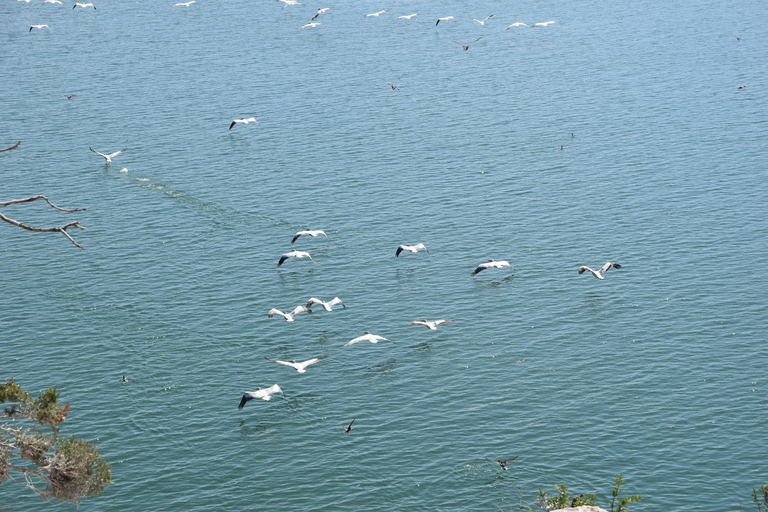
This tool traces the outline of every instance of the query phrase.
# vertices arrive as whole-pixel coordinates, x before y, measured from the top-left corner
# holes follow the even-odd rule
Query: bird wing
[[[288,314],[282,311],[275,308],[272,308],[268,313],[268,318],[271,318],[276,314],[280,315],[287,318]]]
[[[415,246],[417,250],[418,249],[421,248],[425,250],[425,251],[429,253],[429,251],[427,247],[422,243],[420,243]]]
[[[435,320],[435,325],[440,325],[450,323],[455,323],[455,321],[443,320],[437,320],[436,322]]]
[[[463,47],[461,48],[465,48],[467,46],[457,41],[453,40],[451,41],[461,46]]]
[[[234,119],[230,125],[229,130],[231,130],[237,123],[236,119],[235,121]]]
[[[238,407],[239,411],[240,409],[241,411],[246,403],[254,398],[255,397],[251,396],[251,392],[247,392],[245,393],[244,393]]]
[[[302,312],[306,312],[311,313],[311,310],[305,306],[301,305],[299,305],[290,312],[290,315],[295,316]]]
[[[325,302],[319,299],[313,297],[308,300],[306,307],[309,308],[313,305],[316,304],[321,304],[321,305],[325,304]]]
[[[507,463],[514,461],[517,457],[518,459],[517,455],[516,457],[511,458],[507,460],[503,461],[503,464],[509,464]]]
[[[471,276],[475,276],[476,275],[480,272],[488,268],[488,264],[487,263],[483,263],[483,264],[478,265],[476,269],[475,270],[471,272]]]
[[[580,266],[578,270],[578,273],[581,274],[586,271],[594,272],[594,270],[589,267],[585,266]]]
[[[347,428],[351,427],[354,422],[356,419],[357,418],[354,418]]]
[[[606,272],[608,270],[613,267],[618,269],[622,267],[621,266],[615,263],[611,262],[608,262],[598,271],[602,274]]]
[[[373,339],[374,338],[377,340],[381,340],[386,341],[392,343],[396,343],[388,339],[383,337],[384,336],[373,335]]]
[[[333,305],[337,304],[341,304],[343,308],[347,308],[346,307],[343,302],[339,297],[334,297],[329,303],[328,301],[328,305],[332,307]]]
[[[483,37],[481,37],[471,42],[466,45],[467,47],[475,43],[481,39]]]
[[[272,360],[265,357],[265,359],[271,362],[275,362],[276,363],[281,364],[295,368],[295,364],[290,362],[278,360]]]
[[[290,257],[295,256],[292,254],[286,254],[282,255],[277,265],[279,267],[283,264],[285,260],[289,259]]]
[[[493,14],[488,16],[482,21],[486,21],[494,16]]]
[[[415,321],[407,324],[405,325],[408,326],[422,326],[427,325],[427,323],[423,321]]]
[[[126,149],[120,150],[115,152],[108,155],[106,155],[112,158],[126,151],[127,147]]]
[[[18,141],[16,144],[8,148],[0,150],[0,152],[4,152],[9,151],[15,149],[19,147],[21,141]]]
[[[100,152],[96,151],[89,147],[90,150],[95,153],[105,158],[107,158],[110,156],[105,154],[104,154]]]
[[[404,250],[404,246],[401,245],[397,247],[396,253],[396,257],[399,257],[399,254]]]
[[[323,356],[321,357],[317,357],[306,361],[301,363],[300,364],[305,367],[316,363],[328,357],[329,356]]]
[[[342,346],[344,347],[360,342],[366,339],[368,339],[367,336],[368,335],[364,335],[353,339],[344,345]]]
[[[271,394],[272,393],[280,392],[284,397],[286,395],[285,394],[278,384],[275,384],[270,387],[263,390]]]
[[[305,233],[301,232],[297,232],[294,236],[292,240],[291,241],[292,244],[303,234]]]
[[[500,461],[494,460],[489,459],[486,457],[487,460],[498,465],[502,465],[504,464]]]

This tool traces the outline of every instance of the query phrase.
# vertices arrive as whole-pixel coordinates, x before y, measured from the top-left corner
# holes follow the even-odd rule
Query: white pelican
[[[454,20],[453,19],[455,18],[452,16],[447,16],[449,17],[444,17],[438,18],[437,23],[436,21],[436,26],[442,21]]]
[[[585,266],[581,266],[578,271],[579,274],[581,274],[585,271],[590,271],[597,279],[604,280],[603,274],[613,267],[613,268],[620,269],[621,265],[612,262],[608,262],[597,271],[589,267]]]
[[[459,41],[451,41],[463,47],[463,51],[467,51],[471,45],[480,40],[482,38],[479,38],[471,42],[466,45],[463,44],[458,42]]]
[[[282,255],[277,265],[279,267],[288,259],[292,257],[301,258],[307,257],[314,263],[315,263],[311,256],[308,252],[302,251],[294,250],[291,251]]]
[[[390,12],[387,10],[384,10],[373,13],[367,14],[363,17],[365,18],[370,17],[377,17],[381,14],[388,12]]]
[[[19,147],[21,141],[18,141],[16,144],[8,148],[2,149],[0,149],[0,152],[4,152],[8,151],[13,150]]]
[[[504,267],[509,267],[514,268],[506,261],[498,261],[491,259],[486,263],[482,263],[469,275],[473,276],[477,275],[481,271],[491,268],[498,268],[500,269]]]
[[[49,3],[54,4],[58,4],[63,6],[62,2],[59,0],[44,0],[43,4]]]
[[[533,28],[539,26],[547,26],[551,24],[559,24],[559,22],[555,21],[546,21],[548,22],[543,22],[535,23],[530,27]]]
[[[293,360],[287,361],[275,360],[271,360],[265,357],[268,361],[289,366],[295,369],[300,373],[305,373],[307,366],[314,364],[328,357],[329,356],[323,356],[321,357],[317,357],[300,363]]]
[[[493,14],[489,16],[488,16],[482,20],[475,19],[471,19],[471,21],[475,21],[482,25],[484,25],[486,21],[494,16]]]
[[[172,6],[174,7],[181,6],[188,7],[192,4],[194,4],[198,2],[196,0],[192,0],[190,1],[177,3]]]
[[[258,398],[268,401],[271,399],[271,394],[279,392],[285,396],[285,394],[282,390],[278,385],[279,384],[275,384],[267,389],[257,388],[257,391],[247,392],[244,393],[242,398],[238,407],[239,410],[243,409],[244,405],[249,401]]]
[[[314,230],[308,229],[306,230],[300,231],[295,234],[291,242],[293,244],[300,236],[304,235],[308,235],[314,238],[315,237],[320,234],[321,234],[327,238],[328,238],[326,234],[323,230]]]
[[[356,419],[355,417],[350,424],[346,427],[342,426],[343,429],[345,433],[348,433],[352,431],[353,429],[352,425]]]
[[[421,321],[415,321],[407,324],[407,326],[422,326],[422,325],[427,327],[431,330],[436,330],[437,326],[440,325],[449,323],[453,323],[456,321],[443,320],[429,321],[425,319]]]
[[[428,249],[426,247],[423,243],[419,243],[415,245],[399,245],[396,251],[396,257],[399,257],[399,254],[404,251],[408,251],[413,253],[417,253],[419,249],[423,249],[429,253]]]
[[[311,19],[310,22],[315,20],[320,14],[323,14],[332,8],[327,7],[329,8],[319,8],[316,13]]]
[[[294,5],[304,5],[302,4],[296,0],[277,0],[278,2],[282,2],[285,4],[283,8],[284,9],[289,6]]]
[[[418,16],[421,14],[415,13],[413,14],[400,16],[395,19],[406,19],[410,20],[412,18],[416,16]]]
[[[127,150],[127,148],[110,154],[104,154],[94,150],[93,149],[89,147],[90,150],[95,153],[100,155],[106,159],[106,164],[111,164],[113,158]]]
[[[289,312],[284,312],[275,308],[271,309],[268,313],[268,318],[272,318],[276,314],[283,316],[288,322],[293,322],[296,315],[302,312],[313,313],[309,308],[305,306],[299,305],[293,311]]]
[[[497,460],[493,460],[486,458],[488,460],[500,466],[502,470],[507,470],[507,464],[513,461],[519,457],[513,457],[513,458],[505,460],[506,461]]]
[[[93,3],[83,3],[77,2],[73,8],[74,9],[77,7],[85,8],[88,7],[93,7],[95,11],[96,9],[96,8]]]
[[[507,27],[506,30],[510,30],[509,29],[514,27],[525,26],[530,28],[530,26],[525,23],[521,22],[515,22]]]
[[[242,118],[233,120],[231,124],[230,125],[229,130],[230,130],[237,124],[246,124],[246,125],[252,122],[254,122],[258,125],[260,126],[260,123],[254,118],[256,117],[251,117],[249,118]]]
[[[316,22],[310,22],[300,27],[300,29],[307,28],[313,28],[323,24],[322,23]]]
[[[374,335],[367,331],[366,330],[364,335],[351,340],[342,347],[344,347],[363,341],[369,341],[375,344],[381,341],[386,341],[392,343],[396,343],[381,336]]]
[[[46,24],[40,24],[36,25],[32,25],[29,30],[30,33],[33,29],[41,29],[44,27],[49,29],[50,31],[50,27]]]
[[[333,306],[337,304],[341,304],[343,308],[347,308],[339,297],[332,298],[332,300],[327,302],[313,297],[308,300],[306,307],[309,308],[315,304],[320,304],[326,311],[331,312]]]
[[[31,0],[16,0],[17,2],[22,1],[27,2],[25,3],[30,3]]]

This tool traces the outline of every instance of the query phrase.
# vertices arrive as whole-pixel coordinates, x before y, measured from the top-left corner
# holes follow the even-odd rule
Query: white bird
[[[300,258],[308,257],[314,264],[314,261],[309,253],[302,251],[298,251],[294,249],[291,251],[282,255],[277,265],[279,267],[288,259],[293,257]]]
[[[421,14],[415,13],[413,14],[400,16],[395,19],[406,19],[410,20],[412,18],[416,16],[418,16]]]
[[[463,47],[463,51],[467,51],[471,45],[480,40],[482,38],[479,38],[465,45],[457,41],[452,40],[452,42],[453,42]]]
[[[320,14],[323,14],[332,8],[327,7],[329,8],[322,8],[318,9],[315,15],[311,18],[310,22],[315,20]]]
[[[30,33],[33,29],[41,29],[44,27],[49,29],[50,31],[50,27],[46,24],[40,24],[36,25],[32,25],[29,30]]]
[[[449,323],[453,323],[456,321],[443,320],[429,321],[425,319],[421,321],[415,321],[407,324],[407,326],[422,326],[422,325],[427,327],[431,330],[436,330],[436,326]]]
[[[191,1],[176,3],[173,7],[181,6],[188,7],[192,4],[194,4],[198,2],[195,0],[191,0]]]
[[[247,392],[244,393],[239,405],[238,408],[240,411],[248,401],[259,398],[268,401],[271,399],[271,394],[279,392],[285,396],[285,394],[282,390],[278,385],[279,384],[275,384],[267,389],[257,388],[257,391]]]
[[[307,27],[312,28],[313,28],[323,24],[322,23],[316,22],[310,22],[300,27],[300,29],[307,28]]]
[[[234,119],[230,125],[229,130],[230,130],[237,124],[246,124],[246,125],[252,122],[254,122],[258,125],[260,126],[260,123],[254,118],[256,117],[249,117],[251,118],[246,118]]]
[[[612,262],[608,262],[604,265],[599,270],[595,270],[589,267],[585,266],[581,266],[578,271],[579,274],[581,274],[585,271],[590,271],[597,279],[604,280],[603,274],[611,268],[621,269],[621,265]]]
[[[55,4],[63,5],[61,1],[59,0],[44,0],[44,4],[48,3]]]
[[[436,26],[442,21],[454,20],[453,19],[455,18],[452,16],[447,16],[449,17],[444,17],[438,18],[437,23],[436,21]]]
[[[509,29],[514,27],[525,26],[530,28],[530,26],[525,23],[521,22],[515,22],[507,27],[506,30],[510,30]]]
[[[77,7],[85,8],[88,7],[93,7],[95,11],[96,9],[96,8],[93,3],[83,3],[77,2],[73,8],[74,9]]]
[[[513,267],[506,261],[498,261],[491,259],[486,263],[481,263],[472,273],[471,271],[471,276],[475,276],[480,272],[487,269],[492,268],[498,268],[500,269],[504,267]]]
[[[486,21],[494,16],[493,14],[491,15],[486,17],[485,19],[481,20],[475,19],[471,19],[471,21],[475,21],[482,25],[484,25]]]
[[[551,24],[559,24],[559,22],[555,21],[546,21],[548,22],[543,22],[535,23],[530,27],[533,28],[539,26],[547,26]]]
[[[366,330],[364,335],[351,340],[342,347],[344,347],[363,341],[369,341],[375,344],[381,341],[386,341],[392,343],[396,343],[381,336],[374,335],[367,331]]]
[[[331,312],[333,306],[337,304],[341,304],[343,308],[347,308],[339,297],[332,298],[332,300],[327,302],[313,297],[308,300],[306,307],[309,308],[315,304],[320,304],[326,311]]]
[[[289,6],[294,5],[302,5],[301,3],[296,0],[277,0],[278,2],[282,2],[285,4],[283,8],[284,9]]]
[[[323,356],[321,357],[317,357],[300,363],[293,360],[287,361],[275,360],[271,360],[265,357],[268,361],[273,362],[284,365],[289,366],[295,369],[300,373],[305,373],[308,366],[316,363],[328,357],[329,356]]]
[[[25,3],[30,3],[31,0],[16,0],[17,2],[22,1],[27,2]]]
[[[305,306],[300,305],[290,312],[286,312],[279,310],[275,308],[271,309],[268,313],[268,318],[272,318],[276,314],[283,316],[288,322],[293,322],[296,315],[302,312],[313,313],[309,308]]]
[[[373,13],[367,14],[363,17],[365,18],[370,17],[377,17],[381,14],[388,12],[390,12],[387,10],[384,10]]]
[[[428,249],[426,247],[423,243],[419,243],[415,245],[399,245],[396,251],[396,257],[399,257],[400,253],[404,251],[408,251],[413,253],[417,253],[419,249],[423,249],[429,253]]]
[[[314,230],[308,229],[306,230],[300,231],[295,234],[291,242],[293,244],[300,236],[304,235],[308,235],[314,238],[315,237],[320,234],[321,234],[327,238],[328,238],[326,234],[323,230]]]
[[[110,154],[104,154],[100,152],[96,151],[89,147],[90,150],[95,153],[100,155],[106,159],[106,164],[111,164],[113,158],[127,150],[127,148]]]

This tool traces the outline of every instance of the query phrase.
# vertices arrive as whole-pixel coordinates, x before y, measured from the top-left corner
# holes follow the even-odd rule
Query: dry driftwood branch
[[[35,232],[61,232],[77,247],[84,249],[82,245],[78,243],[67,233],[67,228],[74,227],[83,230],[87,229],[77,221],[71,222],[63,226],[47,228],[40,228],[28,225],[7,217],[0,212],[0,219],[18,227]],[[0,206],[5,206],[35,201],[41,199],[45,200],[50,206],[60,211],[69,212],[85,211],[85,208],[66,209],[54,205],[46,196],[40,195],[27,198],[4,202],[0,202]]]
[[[4,152],[12,150],[18,148],[21,142],[21,140],[14,145],[8,148],[0,150],[0,152]]]

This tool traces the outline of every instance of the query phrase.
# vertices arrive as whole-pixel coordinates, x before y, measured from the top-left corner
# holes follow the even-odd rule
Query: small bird
[[[463,47],[463,51],[467,51],[471,45],[480,40],[482,38],[479,38],[471,42],[466,45],[463,44],[458,42],[459,41],[451,41]]]
[[[449,17],[444,17],[438,18],[438,19],[435,26],[436,26],[442,21],[454,20],[453,19],[455,18],[452,16],[447,16]]]
[[[574,138],[574,133],[571,133],[570,136],[570,138]]]
[[[525,26],[531,28],[526,23],[520,22],[515,22],[507,27],[506,30],[510,30],[509,29],[514,27]]]
[[[54,4],[58,4],[63,6],[62,2],[59,0],[44,0],[43,4],[49,3]]]
[[[74,94],[72,95],[62,95],[62,97],[64,97],[68,99],[69,100],[70,100],[74,97],[76,97],[78,96]]]
[[[318,16],[325,13],[332,8],[327,7],[329,8],[322,8],[318,9],[315,15],[311,18],[310,22],[314,21]]]
[[[323,24],[319,22],[310,22],[300,27],[300,29],[307,28],[313,28]]]
[[[455,321],[444,320],[430,321],[425,319],[420,321],[415,321],[407,324],[406,326],[425,326],[434,331],[437,327],[439,325],[450,323],[454,323]]]
[[[8,151],[13,150],[19,147],[21,141],[18,141],[16,144],[8,148],[0,150],[0,152],[4,152]]]
[[[507,470],[507,464],[513,461],[519,457],[513,457],[513,458],[505,460],[506,461],[497,460],[493,460],[486,458],[488,460],[500,466],[502,470]]]
[[[611,268],[621,269],[621,265],[612,262],[608,262],[597,271],[589,267],[585,266],[580,266],[578,273],[581,274],[586,271],[591,272],[597,279],[604,280],[603,274]]]
[[[500,269],[504,267],[509,267],[514,268],[506,261],[497,261],[490,258],[487,263],[482,263],[473,271],[469,274],[472,276],[478,275],[477,274],[482,271],[491,268],[498,268]]]
[[[315,263],[311,256],[308,252],[294,250],[291,251],[282,255],[277,265],[279,267],[288,259],[294,257],[299,259],[302,258],[307,257],[314,263]]]
[[[309,308],[305,306],[299,305],[290,312],[286,312],[279,310],[275,308],[271,309],[268,313],[268,318],[272,318],[276,314],[280,315],[284,317],[286,321],[290,322],[294,321],[295,316],[302,312],[313,313]]]
[[[413,14],[400,16],[395,19],[406,19],[410,20],[412,18],[416,16],[420,16],[420,14],[416,13]]]
[[[399,245],[396,251],[396,257],[399,257],[400,253],[404,251],[408,251],[414,253],[418,252],[419,249],[423,249],[429,253],[428,249],[426,247],[423,243],[419,243],[415,245]]]
[[[471,21],[475,21],[482,25],[484,25],[486,21],[493,17],[494,16],[493,14],[491,15],[486,17],[485,19],[481,20],[475,19],[471,19]]]
[[[111,164],[113,158],[127,150],[127,148],[110,154],[104,154],[100,152],[96,151],[89,147],[90,150],[95,153],[100,155],[106,159],[106,164]]]
[[[400,88],[396,86],[391,83],[388,83],[388,84],[391,88],[393,90],[400,90]]]
[[[746,86],[740,86],[739,85],[738,90],[745,90],[746,88]]]
[[[253,117],[249,117],[251,118],[242,118],[233,120],[231,124],[230,125],[229,130],[230,130],[237,124],[246,124],[246,125],[252,122],[254,122],[258,125],[260,126],[260,123]]]
[[[742,40],[741,38],[734,35],[733,36],[736,40],[740,42]]]
[[[339,297],[335,297],[330,301],[327,302],[313,297],[312,296],[307,303],[306,307],[309,308],[315,304],[320,304],[326,311],[331,312],[333,306],[337,304],[341,304],[343,308],[347,308]]]
[[[291,242],[292,244],[295,243],[298,238],[303,235],[308,235],[314,238],[320,234],[328,238],[326,234],[323,230],[314,230],[308,229],[306,230],[300,231],[295,234]]]
[[[559,24],[559,22],[555,21],[546,21],[548,22],[543,22],[535,23],[530,27],[533,28],[539,26],[547,26],[551,24]]]
[[[196,0],[192,0],[190,1],[177,3],[172,6],[174,7],[181,6],[188,7],[192,4],[194,4],[198,2]]]
[[[396,343],[381,336],[374,335],[367,331],[365,331],[364,335],[351,340],[342,347],[344,347],[363,341],[369,341],[374,344],[378,343],[380,341],[386,341],[392,343]]]
[[[73,8],[74,9],[77,7],[85,8],[89,7],[93,7],[95,11],[96,9],[96,8],[93,3],[83,3],[77,2]]]
[[[268,401],[271,399],[271,394],[279,392],[285,396],[285,394],[282,390],[278,385],[279,384],[275,384],[267,389],[257,388],[257,391],[247,392],[244,393],[242,398],[238,407],[239,410],[242,410],[245,404],[249,401],[258,398]]]
[[[293,360],[287,361],[275,360],[271,360],[265,357],[266,360],[291,367],[295,369],[300,373],[305,373],[307,367],[320,361],[328,357],[329,356],[323,356],[321,357],[317,357],[300,363]]]
[[[33,25],[30,27],[29,31],[30,33],[33,29],[37,29],[48,28],[50,31],[50,27],[46,24],[39,24],[37,25]]]
[[[558,147],[558,150],[564,150],[564,146],[561,145],[559,149]]]
[[[363,17],[365,18],[372,17],[377,17],[381,14],[388,12],[390,12],[387,10],[384,10],[373,13],[367,14]]]
[[[127,379],[125,375],[123,375],[121,381],[122,383],[126,383],[130,382],[129,379]]]
[[[356,419],[355,417],[350,424],[346,427],[342,426],[343,429],[345,433],[348,433],[352,431],[353,429],[352,425]]]

